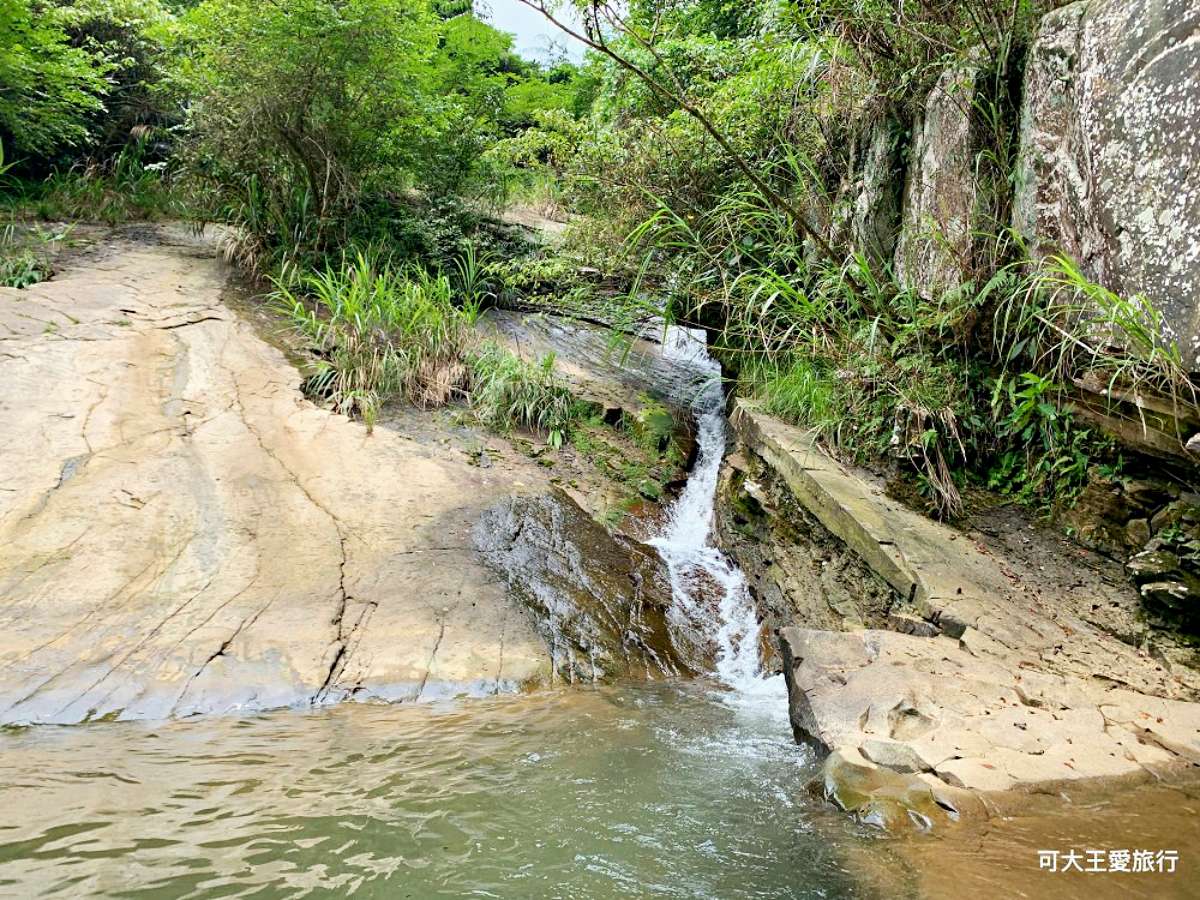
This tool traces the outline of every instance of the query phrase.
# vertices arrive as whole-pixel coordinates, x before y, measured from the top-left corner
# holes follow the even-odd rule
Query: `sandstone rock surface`
[[[803,507],[884,579],[896,593],[887,630],[823,631],[799,623],[779,633],[796,736],[830,752],[829,794],[853,794],[862,808],[882,817],[880,799],[926,795],[930,803],[908,809],[923,822],[940,809],[961,809],[965,800],[954,793],[1044,789],[1073,779],[1142,778],[1148,773],[1200,762],[1200,679],[1193,670],[1173,668],[1089,623],[1065,602],[1026,590],[1005,560],[978,547],[966,536],[900,505],[874,484],[821,452],[812,433],[783,424],[750,402],[740,401],[733,420],[743,444],[782,477]],[[882,796],[841,784],[848,772],[856,783],[877,782]],[[901,777],[901,784],[860,774],[879,767]]]
[[[516,607],[473,547],[470,530],[486,507],[520,487],[499,470],[479,468],[383,427],[369,437],[361,425],[319,409],[299,393],[300,376],[282,353],[220,299],[226,272],[210,246],[179,231],[161,230],[143,239],[113,242],[99,259],[24,291],[0,289],[0,723],[71,722],[103,718],[151,718],[329,702],[350,696],[411,699],[458,692],[491,693],[548,677],[548,653],[524,611]]]
[[[1027,58],[1013,223],[1037,253],[1062,252],[1080,262],[1086,275],[1125,297],[1144,293],[1163,314],[1170,338],[1177,340],[1187,365],[1200,367],[1200,174],[1195,162],[1198,148],[1197,123],[1200,118],[1200,51],[1197,44],[1200,8],[1193,0],[1082,0],[1045,15]]]

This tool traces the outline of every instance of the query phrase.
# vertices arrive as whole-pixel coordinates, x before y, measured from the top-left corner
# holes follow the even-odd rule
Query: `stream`
[[[1161,802],[1100,803],[1081,818],[1071,810],[1029,823],[990,823],[985,852],[981,836],[886,838],[814,797],[808,788],[821,763],[791,736],[783,678],[760,674],[758,625],[744,577],[711,541],[712,506],[727,435],[720,372],[694,334],[669,333],[665,353],[691,361],[703,377],[695,398],[698,456],[689,480],[652,543],[667,563],[673,591],[672,619],[678,628],[705,629],[718,654],[712,676],[689,681],[623,682],[469,700],[405,704],[349,703],[323,708],[160,722],[105,722],[69,727],[10,728],[0,731],[0,894],[137,897],[289,896],[591,898],[663,896],[686,898],[860,897],[1047,896],[1048,883],[1037,880],[1036,847],[1125,835],[1133,822],[1143,842],[1171,840],[1198,821],[1190,794],[1169,793]],[[1053,885],[1055,896],[1187,896],[1192,881],[1103,883],[1067,879]]]

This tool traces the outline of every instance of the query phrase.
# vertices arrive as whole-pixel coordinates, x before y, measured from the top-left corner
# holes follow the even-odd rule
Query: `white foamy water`
[[[740,695],[779,697],[784,691],[781,677],[763,678],[759,647],[759,628],[753,602],[743,572],[711,542],[715,494],[726,443],[726,423],[720,365],[708,355],[704,331],[671,326],[667,331],[663,345],[664,357],[694,365],[703,377],[693,404],[697,427],[697,457],[684,490],[671,508],[664,531],[650,541],[667,563],[673,591],[672,616],[678,626],[694,629],[714,640],[718,650],[715,675]],[[713,616],[713,595],[720,597]]]

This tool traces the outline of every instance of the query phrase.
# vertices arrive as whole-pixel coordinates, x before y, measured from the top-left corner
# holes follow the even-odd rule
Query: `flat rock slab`
[[[950,527],[932,521],[885,496],[878,485],[823,453],[812,432],[789,426],[743,400],[733,418],[741,440],[782,476],[803,506],[892,586],[898,598],[892,609],[898,630],[820,631],[793,626],[780,632],[793,721],[798,736],[831,752],[836,767],[884,768],[937,787],[989,791],[1042,788],[1077,779],[1143,776],[1148,772],[1200,761],[1200,714],[1194,673],[1174,672],[1153,658],[1077,617],[1068,604],[1021,589],[1020,580],[1005,562]]]
[[[101,718],[151,718],[329,702],[351,696],[398,700],[461,692],[490,693],[548,677],[550,658],[537,633],[475,551],[469,532],[483,510],[514,490],[511,474],[478,468],[381,427],[370,437],[362,426],[305,401],[296,369],[219,298],[228,273],[209,244],[165,228],[143,241],[114,241],[101,259],[26,290],[0,289],[0,723],[69,723]]]

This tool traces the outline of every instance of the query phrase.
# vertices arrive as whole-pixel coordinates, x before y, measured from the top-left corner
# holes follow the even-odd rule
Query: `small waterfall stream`
[[[782,677],[764,678],[760,660],[759,629],[753,601],[742,571],[711,542],[715,495],[726,442],[725,406],[720,364],[708,354],[704,331],[671,326],[664,337],[663,356],[696,367],[700,386],[692,405],[696,419],[698,455],[685,487],[669,511],[664,530],[648,542],[658,549],[668,567],[673,595],[672,617],[676,626],[704,634],[717,645],[716,677],[741,695],[780,694],[783,690]],[[720,598],[714,611],[712,597]]]

